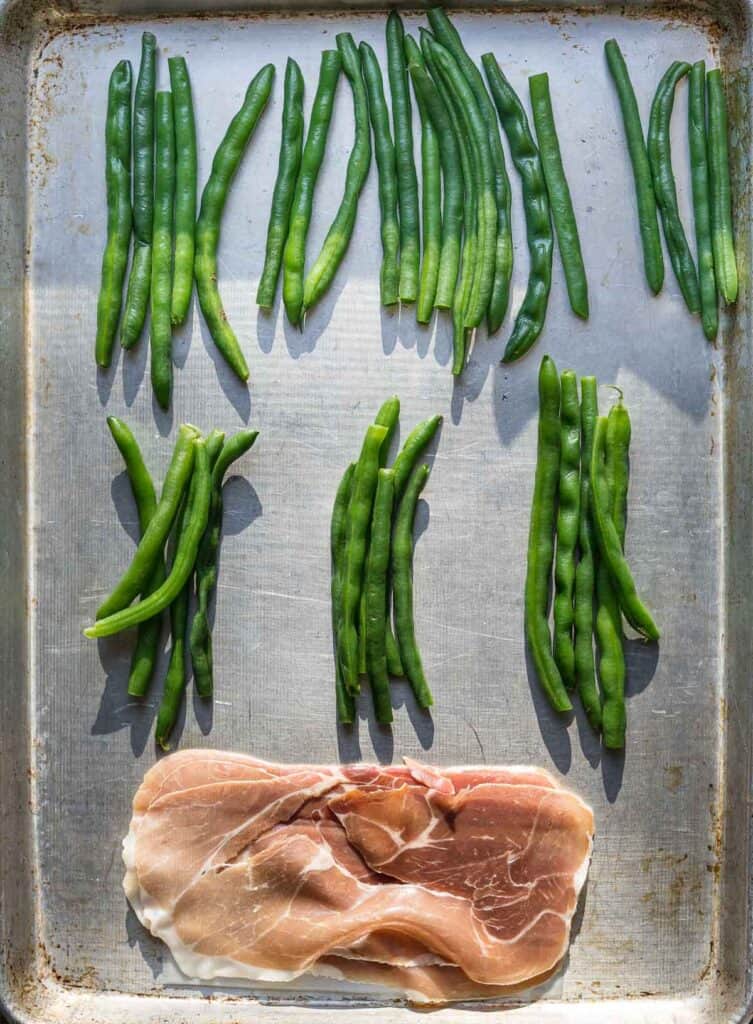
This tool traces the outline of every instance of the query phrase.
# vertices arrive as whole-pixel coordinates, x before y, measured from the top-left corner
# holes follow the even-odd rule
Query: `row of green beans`
[[[388,725],[393,719],[389,677],[407,677],[420,707],[429,708],[433,702],[415,636],[413,593],[413,532],[417,503],[429,476],[429,466],[419,460],[440,426],[441,416],[434,416],[418,424],[408,436],[390,468],[386,468],[390,445],[399,418],[400,402],[395,395],[383,404],[371,425],[367,428],[359,458],[348,466],[337,489],[332,514],[330,535],[332,570],[331,590],[337,715],[340,723],[353,723],[356,712],[355,698],[360,693],[360,675],[368,675],[377,722]]]
[[[560,375],[552,359],[545,355],[538,374],[539,408],[537,461],[530,522],[525,593],[525,629],[528,646],[542,688],[555,711],[566,713],[572,710],[571,694],[576,688],[588,720],[610,750],[624,747],[626,725],[623,617],[639,635],[650,641],[659,640],[659,630],[639,595],[625,554],[631,422],[621,394],[607,417],[599,417],[597,383],[594,377],[581,378],[579,399],[577,374],[568,369]],[[549,625],[549,599],[554,568],[553,636]],[[594,638],[598,655],[598,671],[594,651]]]
[[[128,682],[128,695],[141,698],[147,694],[159,654],[163,612],[169,608],[172,644],[156,726],[156,740],[163,749],[169,749],[169,740],[180,710],[188,679],[186,651],[190,656],[197,693],[205,699],[213,695],[212,646],[209,606],[216,583],[222,523],[222,486],[227,469],[253,445],[259,432],[244,429],[226,441],[224,433],[214,429],[204,438],[194,426],[181,425],[159,500],[138,444],[130,428],[122,420],[110,416],[107,424],[122,456],[137,507],[141,538],[130,564],[112,592],[98,608],[95,623],[84,631],[88,638],[106,637],[136,625],[138,629]],[[194,588],[196,593],[193,620],[188,624]]]

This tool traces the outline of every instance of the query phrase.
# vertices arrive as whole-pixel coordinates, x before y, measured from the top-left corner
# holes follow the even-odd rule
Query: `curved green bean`
[[[590,724],[598,734],[601,730],[602,714],[601,701],[597,685],[593,646],[595,581],[597,568],[597,550],[590,507],[590,465],[593,446],[593,439],[598,412],[597,382],[595,376],[581,378],[581,463],[579,541],[579,560],[576,568],[574,616],[575,636],[575,672],[579,695]]]
[[[141,62],[134,95],[132,132],[133,160],[133,221],[134,249],[121,328],[121,343],[124,348],[130,348],[138,341],[145,321],[150,289],[154,172],[154,136],[156,57],[156,38],[151,32],[143,32],[142,37]]]
[[[714,264],[711,225],[710,197],[706,118],[706,82],[705,63],[701,60],[692,65],[689,78],[688,131],[694,216],[702,325],[707,340],[714,341],[718,330],[718,300]]]
[[[248,87],[242,106],[231,122],[214,156],[211,173],[203,191],[196,229],[195,275],[200,306],[214,343],[235,373],[242,381],[246,381],[250,373],[236,336],[228,322],[217,287],[217,252],[222,214],[230,185],[248,143],[269,98],[275,73],[274,65],[268,64],[257,74]]]
[[[489,52],[481,58],[497,110],[510,146],[513,161],[520,175],[523,193],[527,239],[530,256],[530,265],[527,289],[504,353],[503,362],[511,362],[523,356],[537,340],[544,325],[551,283],[553,240],[548,197],[541,161],[522,104],[500,69],[494,56]]]
[[[427,107],[420,93],[415,92],[421,121],[422,215],[422,237],[423,247],[416,315],[417,323],[426,324],[430,322],[435,302],[440,263],[442,223],[441,212],[442,192],[439,141]]]
[[[434,436],[443,419],[442,415],[434,415],[418,424],[409,434],[393,464],[395,499],[396,503],[400,501],[405,491],[409,479],[418,460]]]
[[[400,231],[397,211],[398,191],[395,150],[390,129],[389,116],[384,93],[382,76],[378,60],[371,46],[365,42],[361,42],[359,48],[364,79],[366,86],[378,173],[380,213],[380,227],[382,246],[382,261],[380,271],[380,295],[383,306],[394,306],[399,300],[399,262]]]
[[[191,84],[185,59],[181,57],[169,57],[168,64],[173,101],[176,145],[175,227],[175,244],[171,304],[171,323],[177,326],[184,321],[187,314],[193,288],[195,248],[197,173],[197,152],[196,133]]]
[[[291,209],[289,229],[283,255],[283,300],[289,321],[294,325],[299,325],[302,316],[304,289],[305,246],[312,213],[313,194],[323,159],[332,113],[336,88],[342,66],[339,50],[324,50],[321,56],[319,79],[310,117],[309,126],[303,151]]]
[[[171,318],[172,262],[175,186],[175,140],[172,93],[158,91],[156,99],[156,167],[152,261],[150,337],[151,349],[151,377],[153,390],[159,404],[165,410],[169,408],[172,388],[172,331]]]
[[[392,103],[393,128],[397,169],[400,236],[400,261],[399,294],[401,302],[410,303],[415,301],[418,293],[420,249],[418,185],[413,149],[412,111],[408,83],[408,77],[404,46],[404,30],[402,21],[397,11],[393,9],[388,16],[386,30],[387,65]]]
[[[368,558],[366,563],[364,582],[366,621],[366,664],[377,721],[385,725],[393,720],[386,652],[387,607],[388,597],[388,577],[394,494],[394,475],[392,470],[379,469],[373,508]]]
[[[109,79],[105,140],[105,170],[107,201],[107,238],[102,261],[101,280],[97,309],[97,328],[95,346],[96,363],[103,368],[109,367],[121,309],[123,283],[127,267],[132,225],[131,190],[131,64],[127,61],[119,61]]]
[[[180,592],[170,606],[170,618],[172,643],[170,657],[165,677],[162,696],[158,712],[155,730],[155,740],[163,750],[170,750],[169,738],[176,721],[187,683],[185,659],[186,652],[185,641],[191,586],[193,572],[191,572]],[[173,556],[178,542],[183,533],[186,521],[193,511],[185,501],[176,520],[175,537],[172,542]]]
[[[621,110],[628,150],[633,172],[646,278],[653,293],[658,294],[662,287],[664,278],[664,265],[657,217],[656,200],[648,154],[636,98],[624,58],[615,38],[605,42],[605,54],[609,70],[615,85]]]
[[[274,188],[267,234],[265,261],[256,296],[257,305],[269,310],[273,306],[289,225],[295,187],[300,168],[303,144],[304,118],[303,110],[304,80],[298,64],[292,58],[288,58],[285,75],[281,141],[277,176]]]
[[[356,463],[351,463],[346,470],[337,489],[332,514],[330,531],[332,624],[335,655],[335,683],[337,716],[340,723],[351,724],[354,720],[355,706],[353,697],[344,684],[340,659],[338,655],[339,641],[342,619],[342,594],[345,546],[347,526],[347,513],[351,495]]]
[[[735,254],[731,207],[731,195],[729,161],[727,108],[720,69],[713,69],[707,74],[708,106],[708,157],[710,177],[711,223],[715,271],[718,288],[725,301],[730,304],[736,300],[738,292],[738,274]]]
[[[554,574],[555,585],[553,655],[566,689],[573,689],[576,683],[575,656],[573,641],[575,564],[580,518],[580,413],[577,377],[571,369],[561,373],[561,448],[559,474],[559,500],[556,523],[556,550]]]
[[[535,130],[555,229],[571,307],[576,314],[583,319],[588,319],[589,311],[587,282],[576,221],[571,196],[562,161],[551,102],[548,74],[544,73],[529,77],[529,86]]]

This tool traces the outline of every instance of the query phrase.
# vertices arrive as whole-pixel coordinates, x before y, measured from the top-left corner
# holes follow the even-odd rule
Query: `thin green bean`
[[[174,267],[171,300],[171,323],[177,326],[184,321],[187,314],[193,288],[195,249],[196,198],[197,186],[197,154],[196,133],[191,85],[186,62],[183,57],[169,57],[168,64],[173,99],[176,145],[175,235]]]
[[[400,501],[405,491],[409,479],[416,464],[426,448],[433,438],[442,421],[442,415],[434,415],[418,424],[409,434],[393,464],[395,497],[395,503]]]
[[[393,720],[386,652],[388,577],[394,493],[394,475],[392,470],[379,469],[373,508],[368,558],[366,563],[364,583],[366,619],[366,664],[377,721],[385,725]]]
[[[718,330],[718,300],[714,264],[711,225],[710,194],[706,118],[706,82],[705,63],[701,59],[692,66],[689,79],[688,131],[694,216],[702,325],[707,340],[714,341]]]
[[[717,285],[725,302],[730,303],[736,301],[738,290],[738,274],[735,253],[732,221],[728,137],[727,107],[720,69],[713,69],[707,74],[708,106],[708,156],[710,177],[711,221],[714,261]]]
[[[561,449],[559,473],[559,500],[556,524],[557,541],[554,574],[555,585],[553,655],[566,689],[573,689],[576,683],[575,654],[573,640],[575,565],[580,519],[580,413],[577,377],[571,369],[561,373]]]
[[[170,606],[170,615],[172,646],[155,728],[155,740],[164,751],[170,750],[169,739],[176,721],[187,683],[185,642],[189,603],[192,584],[193,572],[191,572],[181,591]],[[185,501],[176,522],[175,534],[171,541],[173,559],[177,543],[183,532],[186,519],[192,512]]]
[[[175,139],[172,94],[168,92],[158,92],[156,99],[156,161],[152,257],[150,341],[151,345],[151,377],[154,394],[162,409],[169,409],[172,387],[172,326],[171,321],[172,257],[174,221],[175,177]]]
[[[442,226],[441,219],[441,205],[442,195],[439,141],[427,107],[420,93],[415,92],[421,121],[422,215],[422,240],[423,246],[416,316],[418,323],[426,324],[430,322],[435,302],[440,263]]]
[[[337,489],[332,514],[330,531],[331,575],[331,593],[333,640],[335,656],[335,684],[337,717],[341,723],[350,724],[354,721],[355,705],[353,697],[344,684],[340,659],[338,655],[339,641],[342,619],[342,594],[345,546],[347,526],[347,516],[356,464],[352,462],[346,470]]]
[[[393,9],[387,18],[386,33],[387,63],[392,103],[392,112],[397,168],[400,233],[400,266],[399,293],[401,302],[408,303],[415,301],[418,293],[420,248],[418,186],[413,149],[412,112],[404,45],[404,28],[399,13]]]

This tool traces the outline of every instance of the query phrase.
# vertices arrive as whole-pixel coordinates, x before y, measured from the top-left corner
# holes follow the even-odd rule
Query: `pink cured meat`
[[[555,969],[567,950],[571,919],[588,869],[593,833],[591,809],[546,772],[535,768],[439,768],[408,762],[404,767],[275,765],[243,755],[200,750],[177,753],[153,766],[134,797],[132,825],[124,842],[125,890],[142,924],[168,944],[181,970],[194,978],[235,977],[283,983],[309,971],[386,985],[414,1000],[439,1001],[494,996],[536,983]]]

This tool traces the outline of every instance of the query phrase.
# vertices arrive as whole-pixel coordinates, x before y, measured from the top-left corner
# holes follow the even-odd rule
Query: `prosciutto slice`
[[[433,1002],[498,997],[542,981],[555,970],[567,950],[571,921],[589,865],[594,821],[589,807],[546,772],[535,768],[437,768],[412,762],[396,767],[280,765],[221,751],[188,750],[162,760],[148,772],[134,799],[131,826],[124,843],[125,891],[141,923],[166,942],[182,972],[195,979],[242,978],[284,983],[309,972],[386,986],[412,1000]]]

